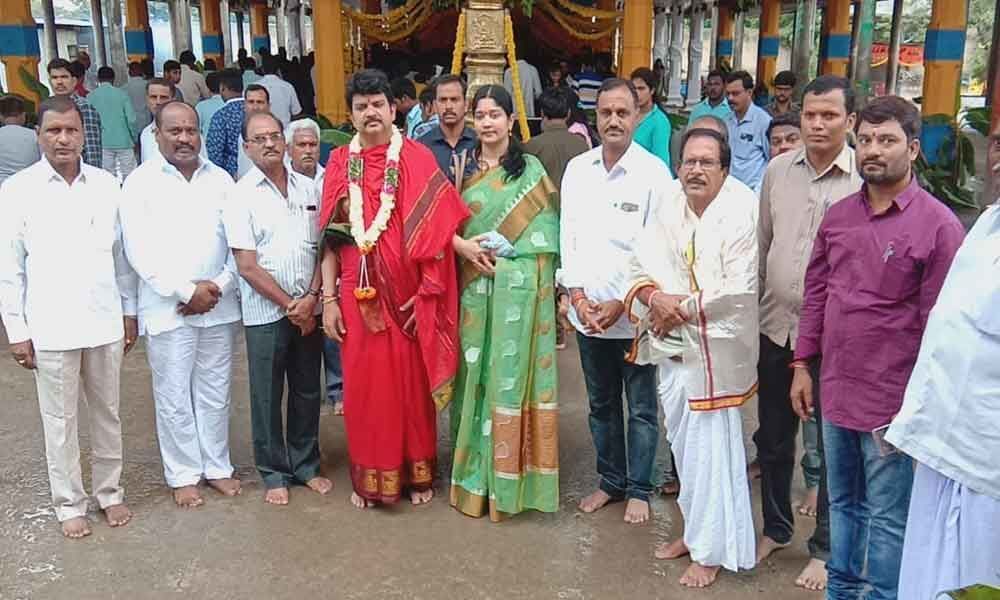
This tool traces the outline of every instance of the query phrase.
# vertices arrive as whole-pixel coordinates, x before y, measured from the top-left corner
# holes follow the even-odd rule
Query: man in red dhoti
[[[397,501],[406,488],[414,505],[428,502],[433,496],[432,484],[436,458],[436,412],[450,401],[458,357],[458,292],[453,237],[469,214],[459,195],[438,167],[429,149],[404,138],[392,125],[396,112],[388,78],[378,70],[365,70],[353,75],[348,84],[347,99],[357,133],[350,145],[333,151],[327,164],[321,220],[326,226],[323,247],[323,324],[326,335],[342,343],[345,430],[347,435],[353,488],[352,503],[359,508]]]

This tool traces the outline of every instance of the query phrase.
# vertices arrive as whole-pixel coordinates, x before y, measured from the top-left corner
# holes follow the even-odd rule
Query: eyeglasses
[[[258,135],[248,139],[248,141],[256,145],[264,145],[268,142],[276,144],[284,139],[284,135],[278,131],[270,134]]]
[[[713,170],[721,165],[720,161],[713,159],[695,159],[685,159],[682,163],[682,167],[688,169],[692,169],[696,167],[699,167],[704,170]]]

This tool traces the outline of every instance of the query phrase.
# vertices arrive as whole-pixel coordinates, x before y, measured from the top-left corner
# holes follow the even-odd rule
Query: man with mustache
[[[122,250],[118,212],[121,193],[117,180],[105,170],[83,163],[84,121],[77,103],[67,96],[53,96],[39,106],[39,142],[43,159],[5,180],[0,189],[6,210],[0,228],[0,311],[14,361],[34,374],[43,430],[52,502],[64,536],[79,539],[92,533],[87,515],[88,496],[83,487],[78,436],[79,406],[83,394],[89,419],[93,494],[111,527],[124,526],[132,517],[120,481],[122,469],[122,438],[119,411],[120,370],[123,355],[136,344],[135,275]]]
[[[772,117],[763,109],[755,104],[753,100],[754,80],[746,71],[734,71],[726,76],[726,95],[732,111],[726,118],[733,158],[732,175],[759,193],[761,181],[768,162],[770,145],[767,136],[767,129]]]
[[[598,489],[579,501],[579,509],[592,514],[609,504],[627,500],[624,517],[625,523],[638,524],[650,521],[649,496],[653,489],[651,478],[658,438],[655,367],[631,364],[625,361],[636,333],[624,311],[628,262],[637,235],[660,204],[672,180],[662,161],[633,141],[632,135],[639,118],[639,96],[630,80],[607,79],[597,93],[597,121],[603,145],[573,158],[566,167],[561,190],[560,254],[563,262],[560,283],[569,291],[571,306],[568,317],[575,329],[589,401],[591,433],[597,454]],[[628,406],[628,428],[624,428],[623,389]]]
[[[433,86],[435,93],[434,108],[440,125],[417,140],[430,149],[443,173],[461,190],[462,180],[478,170],[471,153],[478,143],[475,131],[464,123],[467,110],[466,94],[467,90],[465,81],[456,75],[443,75],[434,81]]]
[[[264,112],[268,111],[267,98],[268,91],[261,86],[256,86],[254,91],[249,90],[244,100],[244,85],[241,73],[233,68],[220,71],[220,94],[226,103],[212,116],[205,142],[209,159],[215,164],[228,172],[236,181],[254,166],[247,156],[242,131],[246,116],[255,112]]]
[[[808,492],[799,514],[811,511],[816,517],[816,525],[808,546],[811,559],[795,583],[810,590],[824,590],[827,578],[825,564],[829,557],[829,524],[825,471],[818,428],[819,412],[818,395],[813,414],[796,415],[789,400],[793,372],[789,367],[795,351],[806,266],[820,222],[829,207],[859,190],[862,182],[853,151],[846,139],[856,120],[854,90],[848,79],[825,74],[810,83],[804,91],[801,125],[805,146],[773,158],[762,182],[759,238],[760,246],[761,328],[758,370],[760,387],[758,402],[759,428],[754,436],[761,472],[763,531],[757,547],[758,564],[773,552],[789,545],[795,528],[791,496],[797,433],[801,421],[805,452],[802,462]],[[783,115],[776,117],[772,125],[787,117]]]
[[[752,190],[728,174],[732,156],[723,135],[711,129],[692,129],[686,133],[681,145],[680,181],[670,186],[666,197],[638,238],[628,275],[631,286],[624,304],[638,326],[637,344],[631,357],[636,363],[655,366],[658,372],[658,389],[680,482],[678,502],[684,521],[684,534],[673,542],[661,544],[654,553],[658,559],[676,559],[689,554],[692,562],[679,581],[683,586],[699,588],[711,586],[722,567],[734,572],[754,565],[754,539],[740,406],[756,394],[758,249],[757,234],[758,204]]]
[[[153,162],[160,162],[163,158],[157,136],[157,126],[155,117],[161,107],[170,102],[175,101],[174,86],[170,80],[158,78],[148,80],[146,87],[146,101],[149,112],[154,118],[141,132],[139,136],[140,156],[140,163]],[[207,160],[208,155],[204,145],[199,149],[200,157]]]
[[[157,431],[165,478],[177,507],[192,508],[204,503],[198,487],[202,480],[224,496],[234,496],[241,491],[230,458],[228,435],[231,374],[240,312],[236,275],[222,221],[226,189],[233,184],[227,173],[203,157],[200,126],[195,109],[182,101],[171,100],[157,110],[154,121],[159,151],[157,157],[144,162],[124,181],[121,215],[125,248],[130,262],[139,276],[139,334],[144,334],[152,379]]]
[[[392,125],[396,108],[388,78],[381,71],[366,69],[354,74],[348,82],[346,98],[357,133],[349,145],[338,148],[329,157],[323,195],[323,325],[326,336],[340,343],[344,378],[344,414],[353,490],[350,502],[359,509],[397,502],[406,495],[414,506],[432,501],[437,448],[435,406],[442,409],[450,402],[461,350],[458,342],[459,294],[453,240],[469,213],[455,189],[444,176],[427,147],[407,139]]]
[[[911,166],[920,151],[920,115],[914,104],[895,96],[875,98],[858,115],[856,161],[863,183],[862,189],[829,207],[818,230],[807,269],[792,368],[791,400],[795,412],[803,418],[814,412],[812,370],[819,366],[819,387],[822,400],[822,435],[825,453],[830,511],[830,551],[827,599],[856,600],[869,586],[868,599],[892,600],[896,598],[907,508],[913,479],[913,460],[884,441],[885,430],[901,407],[905,387],[917,358],[922,332],[965,231],[952,212],[941,202],[920,188]]]
[[[1000,440],[995,424],[1000,420],[1000,368],[1000,242],[1000,206],[996,201],[983,213],[960,247],[929,318],[915,367],[907,385],[902,406],[885,438],[916,462],[900,575],[899,597],[914,600],[935,600],[942,592],[980,583],[1000,587],[997,552],[1000,547]],[[988,162],[994,185],[991,198],[997,198],[996,182],[1000,176],[1000,126],[994,125],[989,137]]]
[[[239,288],[247,351],[255,464],[265,485],[265,502],[274,505],[288,505],[290,485],[299,483],[324,496],[333,488],[330,480],[320,475],[319,424],[322,339],[318,329],[320,274],[317,256],[319,197],[312,180],[285,167],[286,142],[281,121],[269,112],[250,113],[242,127],[245,151],[254,165],[234,186],[230,185],[224,212],[226,235],[240,275]],[[282,418],[282,398],[286,380],[288,391],[286,419]]]

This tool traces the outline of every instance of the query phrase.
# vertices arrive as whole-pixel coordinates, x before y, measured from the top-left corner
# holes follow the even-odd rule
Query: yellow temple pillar
[[[718,19],[716,49],[717,64],[710,67],[715,68],[723,65],[730,69],[733,64],[734,45],[733,41],[735,24],[734,14],[730,6],[718,6]]]
[[[342,23],[341,0],[322,0],[313,3],[313,20],[314,44],[317,72],[316,104],[318,112],[335,124],[348,120],[348,113],[345,97],[345,78],[344,45]]]
[[[619,74],[626,77],[638,67],[651,67],[652,45],[652,33],[654,14],[654,5],[652,0],[628,0],[625,4],[622,28],[622,55],[619,70]]]
[[[827,0],[822,23],[822,29],[820,45],[820,56],[819,73],[836,75],[847,78],[851,47],[851,21],[850,14],[851,0]]]
[[[141,61],[145,59],[152,59],[154,55],[154,50],[151,27],[149,21],[149,14],[147,0],[126,0],[126,18],[125,37],[126,49],[129,61]]]
[[[220,68],[225,66],[223,59],[223,39],[221,25],[221,14],[219,2],[211,0],[202,0],[201,5],[200,19],[202,32],[202,47],[203,59],[212,58]]]
[[[0,60],[4,64],[9,88],[7,92],[17,94],[35,103],[35,110],[41,100],[38,85],[31,85],[30,80],[37,83],[40,46],[35,22],[31,15],[30,0],[1,0],[0,5],[0,38],[3,42],[0,46]]]
[[[930,21],[924,44],[924,71],[922,109],[923,123],[921,141],[924,152],[930,163],[939,161],[939,148],[955,135],[953,122],[959,110],[960,100],[961,76],[966,37],[967,19],[967,6],[965,2],[950,0],[934,0]]]
[[[251,53],[257,53],[261,47],[270,50],[270,45],[268,21],[268,6],[266,0],[252,0],[250,7],[251,31]],[[315,3],[317,4],[326,4],[323,0]],[[336,2],[339,8],[340,2]]]
[[[763,0],[761,5],[760,28],[756,81],[765,85],[770,89],[772,82],[777,71],[777,63],[780,47],[780,28],[781,0]]]

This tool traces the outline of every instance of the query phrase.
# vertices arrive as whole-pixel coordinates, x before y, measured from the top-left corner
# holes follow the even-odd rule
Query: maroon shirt
[[[964,237],[964,229],[948,207],[920,188],[915,178],[883,215],[873,215],[867,200],[867,186],[830,207],[821,223],[805,277],[805,293],[801,312],[795,358],[805,360],[822,356],[820,383],[823,418],[840,427],[867,432],[889,423],[901,407],[904,390],[914,365],[929,312],[935,302],[953,258]]]

